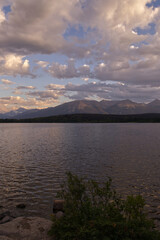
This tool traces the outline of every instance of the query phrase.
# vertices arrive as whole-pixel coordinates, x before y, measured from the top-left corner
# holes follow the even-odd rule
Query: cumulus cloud
[[[30,69],[29,62],[27,59],[24,59],[24,56],[21,56],[13,54],[7,54],[3,56],[0,56],[0,74],[3,75],[7,75],[18,76],[16,75],[26,76],[28,75],[33,77],[34,75],[30,73]]]

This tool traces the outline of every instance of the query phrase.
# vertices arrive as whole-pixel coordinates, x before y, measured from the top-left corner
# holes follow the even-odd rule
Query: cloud
[[[34,77],[33,70],[37,71],[41,68],[51,76],[58,79],[65,79],[72,82],[79,78],[85,81],[91,81],[78,85],[69,83],[65,85],[53,84],[49,84],[44,91],[35,90],[32,86],[20,86],[15,89],[18,95],[18,90],[30,90],[27,94],[25,99],[10,99],[11,102],[16,101],[28,102],[32,100],[49,104],[50,101],[57,101],[62,96],[67,96],[72,99],[97,97],[107,99],[127,97],[149,99],[154,95],[158,97],[160,69],[160,8],[147,7],[148,0],[136,0],[132,1],[128,0],[87,0],[83,1],[77,0],[72,0],[68,1],[62,0],[57,1],[45,0],[0,0],[0,74],[11,76]],[[11,11],[6,16],[2,8],[8,4],[11,4]],[[151,26],[151,22],[155,24],[155,31],[152,35],[148,27]],[[37,64],[37,68],[31,69],[32,63]],[[109,85],[107,81],[114,81],[118,83]],[[148,29],[147,34],[143,34],[143,29]],[[57,54],[48,56],[38,54],[53,54]],[[36,62],[37,56],[42,59]],[[54,58],[58,56],[58,63]]]
[[[13,54],[6,54],[8,55],[0,56],[0,74],[3,75],[10,75],[15,76],[19,75],[24,76],[34,76],[30,71],[29,61],[27,59],[23,59],[26,57]]]
[[[5,15],[1,9],[0,12],[0,26],[5,20]]]
[[[25,1],[17,0],[12,0],[11,11],[8,15],[8,17],[0,28],[0,45],[4,50],[12,52],[17,52],[22,54],[31,53],[53,53],[57,52],[62,51],[66,44],[63,35],[69,23],[76,20],[76,14],[82,10],[78,7],[77,0],[64,1],[66,0],[55,1],[45,0],[29,0]]]
[[[149,84],[153,85],[153,86],[159,82],[159,77],[160,71],[159,67],[160,61],[159,56],[150,56],[150,57],[146,55],[143,59],[135,57],[132,58],[132,61],[125,58],[121,58],[114,60],[112,59],[107,62],[108,63],[102,62],[94,66],[85,64],[76,68],[75,61],[72,59],[70,59],[67,64],[53,63],[44,68],[46,72],[47,72],[53,77],[59,79],[66,79],[81,78],[85,81],[92,80],[92,81],[96,79],[102,81],[121,81],[125,83],[132,83],[143,85]]]
[[[83,22],[90,25],[91,27],[99,30],[101,34],[101,39],[107,40],[117,49],[120,45],[123,46],[130,43],[130,41],[136,41],[142,37],[132,33],[137,26],[138,27],[145,28],[149,23],[153,21],[158,12],[158,9],[147,8],[146,4],[148,3],[148,0],[141,0],[143,1],[136,0],[131,2],[130,0],[123,1],[121,0],[101,0],[97,1],[93,0],[91,1],[87,1],[87,6],[84,10],[84,15]],[[117,48],[115,45],[115,43],[118,43]],[[103,42],[101,40],[101,45]]]
[[[127,48],[134,42],[138,42],[146,39],[146,36],[140,36],[134,32],[137,27],[145,28],[150,22],[154,21],[158,13],[158,8],[154,9],[146,7],[148,0],[137,0],[133,1],[127,0],[125,2],[122,0],[86,0],[85,6],[82,1],[74,0],[67,1],[63,0],[55,1],[45,0],[29,0],[25,1],[17,0],[12,0],[11,11],[8,16],[8,19],[4,19],[4,15],[2,11],[3,24],[0,27],[0,46],[5,51],[15,52],[23,54],[38,53],[62,53],[68,56],[74,55],[78,57],[96,56],[100,57],[108,42],[110,45],[110,51],[115,52],[127,51]],[[84,36],[83,39],[76,34],[72,34],[72,29],[77,29],[80,25]],[[68,40],[64,36],[66,31],[70,33]]]
[[[130,61],[124,58],[120,58],[114,61],[109,61],[106,63],[103,62],[99,63],[93,67],[86,64],[78,67],[75,66],[75,61],[72,59],[68,61],[68,63],[63,65],[59,63],[53,63],[45,68],[45,71],[49,73],[53,77],[59,79],[65,79],[82,78],[82,80],[86,81],[95,79],[103,81],[122,81],[125,83],[129,83],[142,84],[146,84],[151,83],[151,85],[156,85],[159,80],[159,76],[160,72],[159,67],[160,61],[158,57],[152,56],[153,57],[148,57],[141,59],[134,58]]]
[[[93,96],[94,97],[99,95],[100,94],[106,94],[110,91],[108,90],[112,85],[113,87],[113,84],[99,83],[95,82],[93,82],[89,83],[80,85],[76,85],[76,84],[69,83],[65,85],[61,85],[51,84],[46,86],[46,89],[48,89],[51,91],[55,91],[57,90],[63,94],[63,95],[72,99],[80,99],[89,97]],[[117,83],[118,86],[121,83]]]
[[[30,96],[37,97],[37,99],[48,99],[46,98],[54,99],[58,99],[61,94],[59,91],[55,91],[57,92],[50,90],[46,91],[38,91],[26,93],[26,95]]]
[[[71,59],[67,62],[69,63],[64,65],[57,63],[53,63],[50,67],[49,65],[48,71],[53,77],[61,79],[64,78],[71,78],[78,77],[78,73],[76,68],[75,67],[75,63],[73,59]]]
[[[143,102],[149,102],[157,98],[157,99],[160,98],[160,87],[155,86],[155,87],[150,86],[152,85],[145,85],[147,86],[140,85],[124,84],[120,82],[114,82],[106,84],[105,82],[95,82],[93,83],[89,83],[81,85],[69,84],[68,83],[65,87],[65,96],[67,96],[71,99],[75,100],[80,99],[98,99],[117,100],[130,99],[134,101]]]
[[[7,79],[1,79],[1,82],[6,85],[10,85],[15,84],[15,83]]]
[[[96,99],[103,100],[101,99],[114,100],[119,100],[128,99],[128,98],[134,101],[143,102],[149,102],[155,99],[156,98],[160,98],[160,87],[156,86],[146,85],[147,86],[141,85],[125,84],[122,82],[117,82],[119,81],[115,82],[93,82],[87,83],[80,85],[69,83],[64,86],[65,85],[61,85],[51,84],[46,86],[46,89],[50,89],[50,91],[54,91],[58,90],[63,96],[68,97],[68,98],[73,100],[88,99]]]
[[[91,73],[90,70],[90,66],[86,64],[82,65],[83,66],[77,67],[75,65],[75,60],[73,59],[69,59],[67,64],[62,64],[64,65],[57,63],[53,62],[51,65],[46,65],[42,67],[52,76],[59,79],[66,79],[82,77],[82,78],[85,77],[85,78],[89,77]],[[46,67],[48,66],[48,68]]]
[[[34,86],[19,86],[15,88],[17,89],[15,90],[33,90],[37,88]]]
[[[14,91],[11,92],[15,95],[22,95],[25,93],[21,90],[27,91],[30,90],[34,90],[37,88],[34,86],[19,86],[15,88]]]
[[[55,84],[50,84],[45,87],[47,90],[61,90],[65,89],[65,85]]]
[[[65,92],[65,85],[54,84],[50,84],[45,87],[47,89],[43,91],[37,91],[27,92],[26,95],[31,97],[35,97],[37,99],[52,99],[56,100],[60,98],[62,96],[64,96]]]
[[[89,78],[85,77],[87,78],[82,78],[82,80],[86,82],[89,81]]]
[[[49,65],[49,62],[45,61],[38,61],[36,62],[40,67],[45,68]]]
[[[130,99],[137,102],[150,102],[156,98],[160,98],[160,87],[156,86],[154,87],[150,85],[142,86],[144,85],[139,85],[125,84],[121,82],[108,82],[110,83],[102,82],[90,82],[92,83],[87,83],[80,85],[71,83],[65,84],[67,85],[51,84],[47,85],[45,91],[37,91],[26,93],[26,98],[18,96],[14,97],[15,96],[0,98],[0,103],[1,111],[8,111],[12,109],[16,109],[20,107],[25,107],[29,109],[32,108],[43,108],[53,106],[58,103],[59,100],[62,96],[66,98],[74,100],[85,99],[91,99],[100,100],[104,99],[109,100],[117,100]]]
[[[4,8],[2,7],[7,6],[11,4],[11,0],[1,0],[0,3],[0,8]]]
[[[55,99],[38,99],[31,97],[24,98],[19,96],[11,96],[9,97],[4,97],[0,98],[0,104],[1,112],[7,112],[11,110],[15,110],[21,107],[28,109],[39,108],[44,108],[48,107],[53,106],[57,103],[57,100]]]

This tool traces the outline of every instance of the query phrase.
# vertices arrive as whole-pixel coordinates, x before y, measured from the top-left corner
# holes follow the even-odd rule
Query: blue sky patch
[[[137,43],[133,43],[132,46],[140,48],[142,45],[148,45],[150,44],[146,41],[141,41]]]
[[[77,37],[82,39],[86,36],[87,32],[83,30],[85,29],[79,24],[79,25],[70,26],[70,24],[68,27],[65,32],[63,36],[64,36],[65,39],[68,39],[70,37]]]
[[[139,27],[138,27],[135,29],[133,30],[139,35],[148,35],[146,34],[154,35],[156,33],[156,29],[155,28],[156,24],[154,23],[149,23],[147,27],[143,29]]]
[[[3,9],[2,9],[6,16],[10,11],[11,13],[11,5],[6,5],[8,6],[4,6]]]
[[[154,0],[151,2],[146,4],[147,7],[151,7],[155,8],[160,7],[160,0]]]

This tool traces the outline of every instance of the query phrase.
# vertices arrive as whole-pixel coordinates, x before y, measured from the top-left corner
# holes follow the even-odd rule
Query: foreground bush
[[[65,200],[65,204],[64,208],[65,214],[60,220],[53,217],[53,225],[49,234],[53,236],[57,240],[160,240],[160,233],[154,229],[154,225],[151,219],[150,221],[144,212],[144,199],[140,196],[128,196],[126,200],[122,200],[112,188],[110,179],[102,186],[94,181],[85,181],[77,176],[70,173],[67,174],[67,183],[62,188],[62,189],[58,195],[58,197]]]

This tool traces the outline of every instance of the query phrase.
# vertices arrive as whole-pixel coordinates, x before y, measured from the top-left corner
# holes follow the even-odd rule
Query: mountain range
[[[28,110],[24,108],[20,108],[15,111],[11,111],[6,113],[0,113],[0,118],[3,119],[25,119],[34,118],[45,117],[61,115],[72,114],[106,114],[127,115],[133,114],[154,113],[160,113],[160,100],[157,99],[147,104],[145,103],[137,103],[127,99],[128,100],[116,101],[111,101],[103,100],[99,102],[94,100],[78,100],[70,102],[65,103],[55,107],[52,107],[44,109],[34,109]]]

